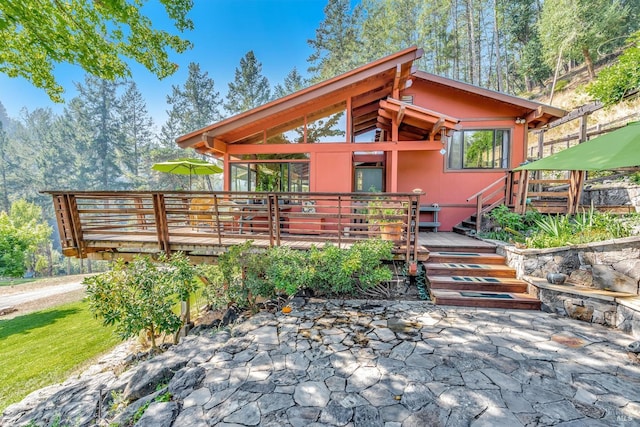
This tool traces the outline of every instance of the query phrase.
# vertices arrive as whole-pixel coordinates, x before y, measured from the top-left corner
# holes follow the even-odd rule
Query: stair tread
[[[437,297],[445,297],[461,299],[496,299],[505,300],[538,302],[538,299],[526,293],[504,292],[480,291],[465,291],[449,290],[435,289],[431,292]]]
[[[430,275],[428,277],[431,282],[437,282],[444,283],[442,282],[453,283],[466,283],[489,284],[526,284],[528,283],[520,279],[514,278],[490,277],[484,277],[470,276],[458,275],[452,276]]]
[[[452,262],[443,263],[439,262],[434,263],[428,262],[425,264],[425,268],[430,269],[468,269],[472,271],[475,270],[496,270],[500,271],[509,270],[513,270],[513,268],[503,264],[490,264],[474,263]]]
[[[541,304],[540,300],[525,293],[509,292],[469,291],[446,290],[438,289],[433,289],[431,291],[435,304],[440,305],[507,309],[522,310],[540,310]]]

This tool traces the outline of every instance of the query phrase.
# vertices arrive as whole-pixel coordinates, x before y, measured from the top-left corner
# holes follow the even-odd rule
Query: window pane
[[[453,136],[449,138],[448,155],[448,165],[449,169],[487,169],[508,168],[508,164],[510,140],[510,134],[509,130],[467,130],[454,132]]]
[[[449,137],[449,146],[448,150],[449,168],[454,169],[462,169],[462,147],[464,132],[460,131],[456,131],[450,139]]]

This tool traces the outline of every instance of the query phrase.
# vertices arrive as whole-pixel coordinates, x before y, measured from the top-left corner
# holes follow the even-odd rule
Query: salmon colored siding
[[[352,155],[348,152],[343,153],[312,153],[311,164],[312,175],[311,176],[311,191],[322,192],[352,192]]]
[[[475,212],[475,200],[467,201],[466,199],[504,176],[505,170],[477,170],[455,171],[446,170],[446,156],[436,151],[399,152],[398,183],[398,191],[402,192],[420,188],[427,194],[421,198],[421,204],[439,204],[442,209],[438,216],[442,225],[439,230],[448,231]],[[433,84],[416,81],[412,87],[402,95],[413,95],[413,104],[459,118],[462,129],[510,129],[511,136],[510,164],[512,168],[524,161],[525,126],[515,124],[515,118],[523,116],[524,112],[516,108],[475,95]],[[424,217],[424,221],[431,220]]]

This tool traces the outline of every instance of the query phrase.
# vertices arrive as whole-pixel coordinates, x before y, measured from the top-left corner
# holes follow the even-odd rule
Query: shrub
[[[536,221],[539,230],[527,240],[527,246],[537,248],[544,248],[586,243],[616,238],[626,237],[630,235],[630,227],[620,218],[610,214],[597,212],[593,207],[588,211],[577,214],[573,217],[562,215],[549,216]]]
[[[536,227],[535,222],[543,217],[541,214],[534,210],[529,210],[523,215],[512,212],[506,205],[501,205],[489,212],[488,217],[498,226],[494,230],[482,233],[483,237],[506,241],[524,242],[527,235],[531,234],[532,230]]]
[[[150,338],[153,348],[157,349],[155,337],[162,333],[175,333],[183,324],[183,320],[172,311],[179,301],[186,300],[187,296],[197,288],[194,269],[183,254],[177,253],[169,257],[162,255],[159,260],[161,264],[156,264],[147,256],[135,257],[132,263],[125,263],[121,258],[116,262],[111,272],[85,278],[83,283],[87,285],[87,292],[91,310],[96,317],[102,317],[104,325],[115,325],[116,331],[123,340],[132,337],[144,330]]]
[[[219,255],[217,265],[205,265],[200,267],[199,271],[207,286],[203,294],[214,307],[223,307],[233,303],[249,307],[252,311],[256,310],[258,297],[271,298],[275,293],[273,284],[268,280],[266,275],[269,261],[262,253],[258,253],[252,246],[252,241],[248,241],[243,244],[230,247],[226,253]]]
[[[391,271],[383,264],[383,260],[392,258],[393,242],[377,239],[371,239],[353,244],[350,249],[342,249],[328,243],[322,248],[312,247],[307,252],[280,246],[271,248],[264,252],[253,250],[250,242],[230,248],[228,252],[218,258],[218,265],[201,267],[201,271],[208,285],[206,293],[212,305],[220,307],[231,302],[257,311],[257,297],[272,298],[277,292],[293,296],[301,289],[308,288],[323,294],[338,294],[355,292],[360,288],[365,289],[390,280],[392,275]]]

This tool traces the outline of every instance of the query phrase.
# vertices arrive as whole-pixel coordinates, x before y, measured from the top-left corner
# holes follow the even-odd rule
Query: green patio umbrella
[[[531,163],[520,166],[514,170],[542,170],[585,171],[608,170],[626,167],[640,166],[640,122],[632,122],[621,128],[614,131],[577,145]]]
[[[208,175],[222,173],[223,169],[216,165],[203,160],[192,158],[182,158],[180,159],[170,160],[168,161],[156,163],[152,166],[152,169],[160,172],[184,175],[189,175],[189,188],[191,191],[191,179],[192,175]]]

